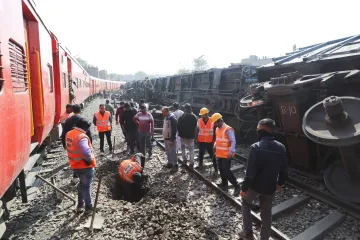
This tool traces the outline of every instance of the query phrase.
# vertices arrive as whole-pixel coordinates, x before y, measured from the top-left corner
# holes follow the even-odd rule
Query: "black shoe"
[[[85,209],[85,214],[92,214],[94,210],[93,206],[86,206]]]
[[[174,173],[178,171],[178,165],[175,165],[171,168],[170,173]]]
[[[163,166],[166,168],[172,168],[173,166],[173,164],[171,163],[167,163],[167,164]]]
[[[240,194],[241,189],[239,185],[236,185],[234,190],[233,195],[234,197],[238,197]]]
[[[80,213],[84,211],[84,206],[83,205],[79,205],[77,206],[75,211],[77,212],[75,213]]]
[[[228,187],[228,183],[220,182],[222,183],[217,184],[218,187],[223,189],[227,189]]]
[[[112,153],[113,149],[111,148],[109,148],[109,152]]]
[[[239,238],[245,240],[252,240],[254,239],[253,232],[254,231],[248,232],[247,232],[243,230],[239,235]]]
[[[103,153],[104,153],[104,150],[100,149],[100,152]]]

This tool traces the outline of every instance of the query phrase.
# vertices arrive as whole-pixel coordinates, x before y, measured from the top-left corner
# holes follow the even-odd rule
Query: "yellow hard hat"
[[[200,111],[199,115],[201,116],[202,115],[209,113],[209,110],[206,108],[202,108]]]
[[[223,117],[222,116],[220,113],[214,113],[211,117],[212,121],[215,122]]]

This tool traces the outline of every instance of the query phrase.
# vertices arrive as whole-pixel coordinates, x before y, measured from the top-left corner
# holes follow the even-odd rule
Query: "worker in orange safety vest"
[[[234,129],[226,124],[223,120],[222,115],[218,113],[214,113],[211,118],[215,126],[217,127],[216,132],[216,140],[214,145],[215,153],[217,158],[222,182],[218,186],[222,188],[228,188],[228,181],[235,187],[234,196],[238,196],[240,193],[240,185],[237,181],[234,175],[230,169],[231,165],[231,160],[235,155],[235,151],[236,141],[235,136]]]
[[[132,202],[140,200],[144,193],[143,182],[144,184],[144,179],[147,179],[147,176],[143,175],[143,167],[141,166],[145,161],[145,156],[141,153],[136,153],[131,159],[122,161],[119,167],[118,172],[119,178],[118,176],[116,187],[121,199]]]
[[[96,160],[92,146],[89,138],[86,134],[86,132],[90,127],[91,123],[84,118],[80,118],[77,122],[74,129],[70,131],[66,134],[66,148],[70,165],[79,178],[80,182],[78,188],[78,205],[76,209],[77,212],[81,212],[85,204],[85,212],[89,213],[93,211],[93,208],[91,198],[91,185],[94,174],[94,168],[96,165]]]
[[[98,112],[94,114],[93,122],[96,126],[99,133],[100,143],[100,152],[104,154],[104,137],[106,134],[106,137],[109,148],[110,154],[112,151],[111,132],[112,117],[109,111],[105,111],[105,106],[104,104],[100,104]]]
[[[64,129],[65,121],[73,115],[72,113],[73,111],[72,105],[71,104],[67,104],[66,106],[66,110],[60,117],[59,122],[60,122],[63,129]]]
[[[216,176],[218,172],[217,161],[215,157],[214,158],[213,147],[216,138],[214,133],[216,128],[212,120],[209,116],[209,110],[206,108],[202,108],[199,114],[201,118],[198,121],[198,132],[197,141],[199,149],[199,154],[198,158],[199,162],[199,167],[203,167],[203,160],[205,152],[205,150],[207,151],[209,155],[213,162],[214,172]]]

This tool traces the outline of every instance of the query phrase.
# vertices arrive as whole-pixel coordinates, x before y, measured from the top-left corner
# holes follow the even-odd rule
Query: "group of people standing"
[[[236,141],[234,129],[225,123],[221,113],[215,113],[210,116],[208,108],[202,108],[199,113],[200,119],[193,113],[190,103],[185,104],[182,112],[178,103],[174,103],[171,107],[163,107],[162,112],[164,119],[162,132],[164,139],[167,158],[166,168],[170,168],[171,173],[178,171],[177,152],[181,149],[183,163],[187,165],[187,160],[186,148],[189,152],[190,160],[189,167],[194,168],[194,147],[196,142],[199,148],[198,164],[197,168],[202,168],[205,151],[212,160],[215,177],[220,172],[221,182],[217,185],[222,188],[228,188],[228,181],[235,187],[234,195],[242,197],[243,229],[240,235],[245,239],[252,239],[253,234],[250,208],[254,200],[258,197],[260,198],[260,215],[262,219],[262,226],[260,235],[261,239],[269,239],[271,231],[271,214],[272,202],[275,194],[285,182],[287,177],[287,155],[285,147],[280,143],[276,141],[274,136],[275,122],[270,119],[262,119],[257,125],[258,141],[251,146],[247,164],[246,174],[241,187],[238,181],[230,169],[231,161],[235,154]],[[152,154],[151,138],[154,133],[154,118],[147,110],[145,103],[142,101],[139,106],[140,111],[136,109],[134,104],[130,102],[121,102],[120,107],[116,110],[108,103],[99,105],[99,111],[94,114],[93,122],[99,132],[100,142],[100,152],[104,153],[104,137],[106,136],[110,152],[113,148],[111,140],[112,121],[115,113],[116,124],[120,124],[125,137],[129,153],[133,155],[136,147],[142,153],[121,163],[118,170],[120,178],[124,183],[122,187],[127,194],[129,199],[133,199],[134,195],[129,189],[138,184],[142,178],[145,164],[146,148],[150,158]],[[80,116],[80,105],[68,105],[65,112],[61,117],[60,121],[63,127],[62,139],[63,147],[67,149],[70,166],[74,171],[74,179],[80,179],[78,191],[78,202],[77,211],[81,211],[85,206],[85,212],[93,211],[90,188],[96,163],[90,130],[91,123]]]

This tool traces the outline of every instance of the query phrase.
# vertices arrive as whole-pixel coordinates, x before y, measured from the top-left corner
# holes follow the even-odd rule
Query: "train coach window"
[[[49,63],[47,66],[48,70],[48,80],[49,88],[49,92],[53,92],[53,76],[52,67]]]
[[[4,81],[3,74],[2,57],[1,50],[1,41],[0,44],[0,92],[1,92],[3,85]]]
[[[27,63],[23,48],[16,43],[11,40],[9,42],[9,47],[10,67],[12,80],[12,84],[14,92],[23,92],[27,90],[28,86],[28,80]]]
[[[66,84],[67,86],[66,81],[67,81],[66,78],[66,74],[64,73],[62,73],[63,81],[63,88],[66,88]]]

